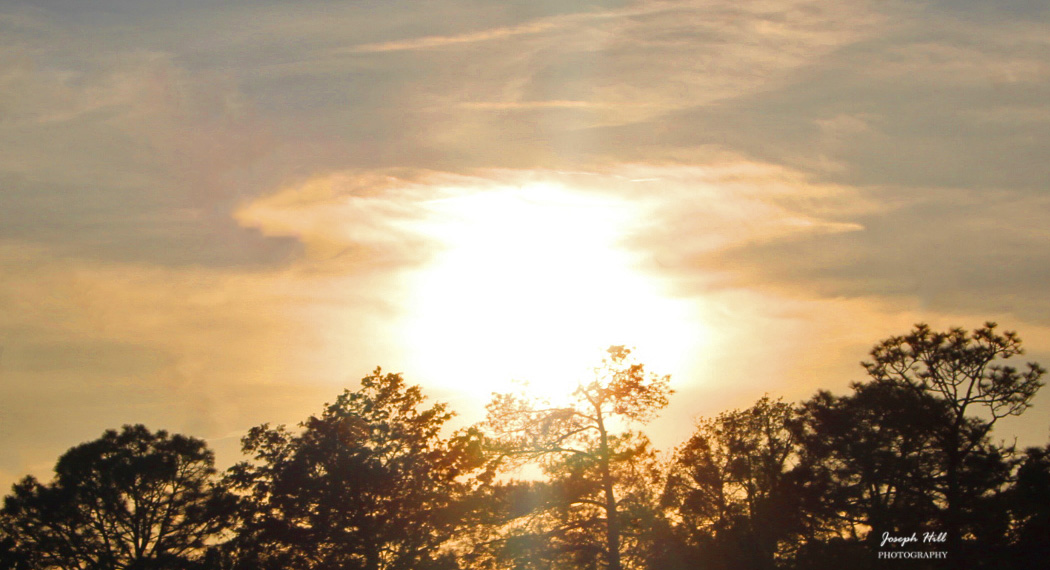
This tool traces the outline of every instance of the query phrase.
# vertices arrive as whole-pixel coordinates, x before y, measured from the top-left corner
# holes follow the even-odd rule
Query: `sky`
[[[824,388],[840,393],[865,376],[859,364],[876,342],[921,322],[972,329],[992,320],[1024,338],[1028,360],[1050,364],[1050,8],[1042,1],[687,0],[629,1],[284,1],[0,1],[0,487],[31,473],[45,479],[60,453],[109,429],[133,422],[208,439],[222,467],[238,460],[238,438],[262,422],[295,425],[380,365],[451,405],[463,425],[479,420],[490,393],[527,381],[535,394],[555,396],[599,362],[606,346],[625,344],[654,372],[671,374],[676,395],[648,431],[665,449],[687,439],[697,417],[748,405],[765,394],[797,402]],[[1001,421],[997,437],[1040,446],[1050,437],[1050,389],[1022,416]]]

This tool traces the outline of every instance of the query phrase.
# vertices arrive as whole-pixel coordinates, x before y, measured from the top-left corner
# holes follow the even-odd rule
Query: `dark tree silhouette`
[[[326,570],[432,569],[457,567],[451,541],[457,530],[471,522],[466,501],[472,486],[467,473],[482,464],[481,436],[472,429],[444,439],[440,432],[452,415],[442,403],[423,409],[424,397],[418,386],[407,386],[399,374],[384,374],[379,369],[362,380],[359,391],[346,391],[318,417],[309,417],[300,433],[265,425],[254,428],[243,440],[244,451],[255,459],[232,467],[228,479],[233,489],[243,494],[242,525],[231,556],[238,567]]]
[[[6,562],[15,568],[78,570],[99,569],[184,569],[200,564],[206,547],[228,528],[233,505],[231,497],[214,484],[213,454],[202,440],[161,431],[152,432],[140,424],[105,432],[101,438],[72,448],[57,461],[55,479],[46,485],[29,476],[15,485],[0,514],[0,541]]]
[[[884,535],[905,536],[918,532],[942,530],[946,491],[944,450],[938,439],[952,416],[945,402],[890,383],[873,382],[853,385],[853,393],[839,398],[822,391],[803,404],[802,421],[798,425],[802,447],[802,459],[794,474],[802,488],[807,517],[816,522],[815,531],[802,555],[802,567],[815,566],[832,555],[825,546],[867,541],[866,549],[838,549],[839,558],[849,550],[855,556],[849,565],[861,568],[870,567]],[[980,552],[967,555],[972,565],[982,558],[992,560],[1007,542],[1009,517],[1001,496],[1009,482],[1012,449],[993,445],[984,434],[983,425],[972,418],[963,425],[962,436],[977,443],[959,469],[960,488],[966,507],[959,518],[961,530],[981,545]],[[925,549],[944,550],[944,544],[930,543]]]
[[[1027,449],[1017,473],[1015,485],[1006,492],[1007,503],[1013,515],[1012,527],[1013,543],[1012,561],[1017,568],[1036,568],[1050,560],[1050,498],[1050,445],[1040,448],[1031,448]]]
[[[855,384],[853,394],[841,398],[822,391],[802,405],[802,420],[798,426],[802,448],[802,460],[797,470],[800,482],[805,486],[810,514],[818,520],[818,527],[823,538],[837,537],[855,539],[869,536],[875,541],[884,532],[898,534],[931,527],[939,512],[939,480],[942,476],[942,455],[934,440],[937,432],[948,419],[945,407],[935,400],[888,383]]]
[[[945,492],[944,530],[948,532],[948,551],[952,564],[959,569],[967,564],[962,552],[962,517],[968,498],[962,486],[962,471],[967,461],[978,449],[998,419],[1023,413],[1042,384],[1040,380],[1045,371],[1039,364],[1029,363],[1023,371],[1001,363],[1005,360],[1024,353],[1021,340],[1014,332],[997,333],[995,323],[988,323],[970,334],[958,327],[939,333],[920,323],[907,335],[888,338],[874,347],[871,353],[872,361],[863,364],[872,380],[905,387],[924,397],[934,398],[947,408],[947,420],[937,431],[936,441],[943,452]]]
[[[793,405],[763,397],[750,408],[723,413],[712,419],[700,419],[695,433],[676,453],[670,465],[662,501],[664,507],[670,509],[681,539],[699,552],[693,558],[706,560],[710,567],[767,569],[776,566],[779,551],[802,532],[798,495],[789,473],[797,458],[798,446],[792,424],[797,414]]]
[[[609,570],[619,570],[624,566],[623,555],[625,540],[636,536],[635,517],[651,499],[650,472],[652,453],[648,440],[641,434],[623,430],[631,423],[645,423],[668,403],[670,377],[648,373],[642,364],[633,362],[630,350],[620,345],[608,348],[608,356],[596,370],[594,379],[578,386],[568,404],[559,407],[526,395],[496,394],[488,407],[487,428],[494,436],[492,448],[500,458],[513,463],[535,461],[550,478],[543,492],[533,502],[534,508],[529,514],[531,525],[519,522],[524,531],[511,536],[519,542],[545,545],[546,552],[561,552],[562,558],[549,554],[555,567],[575,566],[592,568],[602,559]]]

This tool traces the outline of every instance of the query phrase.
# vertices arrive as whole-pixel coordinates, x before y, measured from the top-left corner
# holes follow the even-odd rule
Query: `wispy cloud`
[[[554,16],[537,18],[515,25],[501,26],[465,33],[449,35],[433,35],[407,39],[357,45],[347,49],[351,53],[380,53],[385,52],[423,50],[463,44],[469,44],[544,33],[556,30],[568,31],[591,22],[620,19],[647,15],[676,9],[675,3],[657,2],[655,3],[630,5],[624,8],[594,11],[572,12]]]
[[[503,111],[543,109],[595,109],[611,107],[613,105],[587,101],[557,100],[549,100],[547,101],[515,101],[511,102],[491,101],[477,101],[460,103],[459,107],[470,109]]]
[[[800,237],[863,230],[857,218],[885,209],[850,187],[814,182],[801,172],[723,154],[716,163],[687,165],[635,163],[602,167],[587,171],[481,169],[462,174],[433,171],[343,171],[296,183],[243,206],[235,215],[240,223],[266,234],[293,237],[303,243],[316,258],[334,261],[343,252],[369,248],[369,260],[386,267],[391,260],[406,266],[422,263],[441,246],[426,231],[436,215],[433,205],[445,199],[523,188],[553,185],[587,195],[620,197],[636,211],[632,225],[621,230],[624,243],[646,259],[658,259],[665,267],[688,272],[690,263],[701,255],[752,244],[795,240]]]
[[[547,19],[515,26],[501,27],[463,34],[444,36],[429,36],[417,38],[359,45],[348,49],[348,53],[376,53],[432,49],[449,46],[491,41],[516,36],[539,33],[553,29],[564,24],[561,20]]]

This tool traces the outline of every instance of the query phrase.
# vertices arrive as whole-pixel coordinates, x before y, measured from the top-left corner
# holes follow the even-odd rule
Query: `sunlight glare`
[[[650,370],[662,373],[674,371],[685,354],[696,347],[703,330],[684,301],[662,296],[658,281],[637,271],[638,259],[620,245],[636,221],[634,212],[624,201],[571,191],[555,184],[534,184],[521,187],[467,192],[429,203],[430,217],[422,231],[443,246],[436,258],[413,278],[406,338],[411,358],[432,382],[486,399],[490,392],[510,389],[510,380],[527,380],[531,392],[553,397],[566,393],[600,361],[606,347],[617,343],[637,347],[637,353]]]

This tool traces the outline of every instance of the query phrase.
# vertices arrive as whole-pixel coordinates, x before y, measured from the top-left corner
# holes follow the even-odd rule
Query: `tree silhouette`
[[[748,409],[725,412],[712,419],[701,419],[693,436],[679,448],[670,464],[662,504],[673,512],[681,538],[696,550],[711,550],[703,558],[715,567],[764,569],[775,567],[779,548],[802,531],[798,496],[789,473],[798,455],[798,445],[791,425],[797,413],[793,405],[763,397]]]
[[[632,361],[630,350],[622,346],[613,346],[590,382],[579,384],[567,405],[552,406],[546,401],[526,395],[495,394],[488,407],[487,428],[494,436],[492,448],[500,458],[514,462],[532,461],[541,465],[549,480],[544,491],[548,495],[534,500],[533,525],[517,536],[519,541],[537,540],[566,555],[556,567],[571,565],[593,567],[602,557],[608,570],[622,569],[624,538],[634,536],[631,519],[624,515],[648,499],[647,469],[653,454],[648,441],[642,434],[622,430],[629,424],[646,422],[668,403],[670,377],[647,373],[643,365]],[[548,515],[542,519],[536,517],[537,512]]]
[[[15,485],[0,514],[0,542],[6,542],[3,555],[14,568],[53,569],[186,569],[201,563],[206,546],[228,528],[233,499],[214,484],[213,454],[202,440],[161,431],[151,432],[143,425],[126,426],[120,431],[106,431],[100,439],[71,448],[57,461],[55,479],[46,485],[29,476]]]
[[[1013,515],[1012,528],[1014,552],[1012,558],[1015,568],[1036,568],[1050,559],[1050,488],[1050,444],[1044,447],[1027,449],[1017,473],[1015,485],[1006,493],[1009,507]]]
[[[441,403],[422,409],[425,398],[418,386],[407,386],[399,374],[383,374],[379,368],[361,381],[360,391],[346,391],[321,414],[304,421],[300,434],[266,425],[253,428],[243,441],[243,450],[255,460],[233,466],[228,477],[233,489],[243,493],[242,526],[232,554],[235,565],[245,568],[334,569],[440,569],[457,567],[450,538],[469,521],[465,499],[472,486],[466,474],[482,463],[480,435],[475,431],[462,432],[446,440],[440,432],[452,415]]]
[[[946,408],[937,401],[889,383],[854,384],[852,394],[839,398],[823,390],[802,405],[802,420],[797,428],[802,446],[802,458],[798,471],[810,501],[807,506],[825,538],[840,537],[855,539],[869,536],[876,541],[883,532],[897,534],[931,526],[939,512],[938,479],[943,476],[941,453],[934,440],[937,431],[948,419]]]
[[[1023,413],[1042,384],[1040,379],[1046,371],[1036,363],[1029,363],[1024,371],[1000,363],[1004,360],[1023,354],[1021,339],[1013,332],[996,333],[996,323],[989,322],[969,334],[959,327],[943,332],[933,331],[928,325],[919,324],[907,335],[890,337],[875,346],[871,353],[873,361],[862,363],[873,380],[904,387],[922,396],[936,399],[947,408],[947,420],[937,431],[936,440],[944,455],[945,502],[944,527],[947,532],[949,557],[957,568],[965,567],[966,562],[961,552],[962,536],[962,515],[967,497],[962,486],[962,469],[969,458],[978,449],[998,419]],[[983,414],[982,420],[968,414]]]

